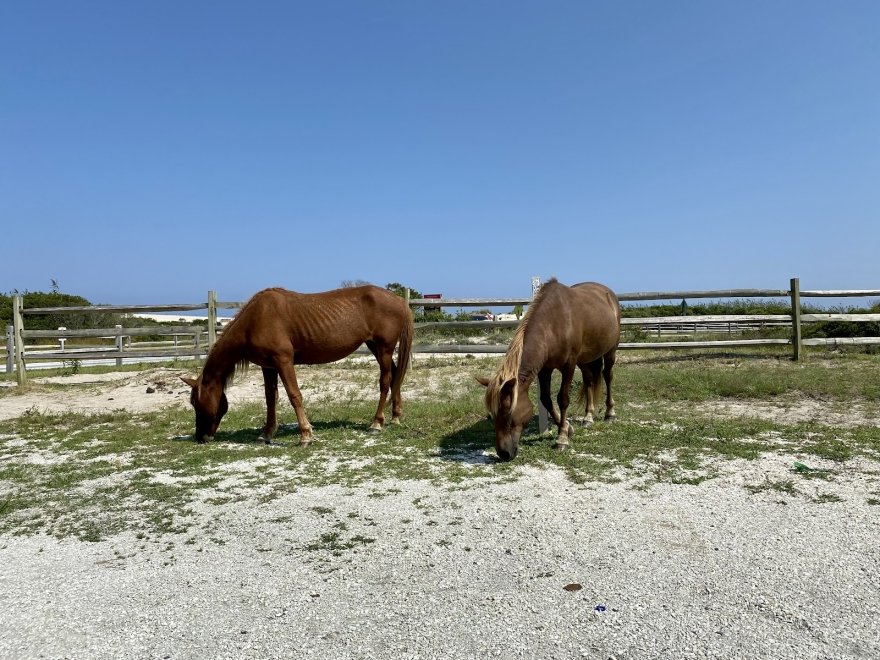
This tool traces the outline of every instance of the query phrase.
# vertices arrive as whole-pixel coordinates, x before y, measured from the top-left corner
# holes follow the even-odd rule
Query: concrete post
[[[549,413],[539,399],[538,406],[538,415],[539,433],[542,434],[548,430],[549,426]],[[541,279],[537,276],[533,276],[531,280],[532,286],[532,298],[534,298],[541,286]]]

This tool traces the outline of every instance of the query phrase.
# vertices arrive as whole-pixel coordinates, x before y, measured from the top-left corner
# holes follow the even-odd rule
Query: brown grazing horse
[[[493,379],[477,378],[486,388],[485,404],[494,421],[496,451],[501,460],[511,460],[517,455],[519,440],[523,429],[533,417],[534,408],[528,396],[529,385],[538,377],[540,402],[551,414],[558,428],[558,435],[554,449],[565,449],[573,432],[566,416],[570,400],[570,388],[576,367],[580,368],[584,382],[581,394],[586,400],[586,423],[592,423],[595,401],[600,394],[601,383],[600,374],[604,376],[606,387],[606,420],[614,420],[614,403],[611,393],[612,372],[620,337],[620,307],[616,295],[604,285],[590,282],[567,286],[553,278],[543,285],[530,305],[509,346],[502,364]],[[554,369],[561,371],[562,380],[557,399],[559,411],[554,410],[550,390],[551,376]]]
[[[245,304],[209,352],[201,374],[197,379],[182,378],[192,388],[191,401],[196,413],[196,439],[200,444],[212,439],[228,406],[225,390],[237,368],[246,368],[249,362],[260,366],[263,372],[267,417],[260,438],[269,443],[277,430],[276,407],[279,376],[297,417],[302,444],[307,445],[313,438],[312,428],[305,413],[302,395],[298,385],[294,365],[329,363],[348,356],[365,342],[380,365],[380,398],[370,430],[381,430],[385,421],[384,409],[390,387],[392,406],[392,423],[399,423],[402,412],[401,387],[410,360],[413,332],[412,314],[403,300],[389,291],[373,286],[360,286],[313,294],[302,294],[275,287],[260,291]],[[397,365],[392,358],[397,343],[399,347]]]

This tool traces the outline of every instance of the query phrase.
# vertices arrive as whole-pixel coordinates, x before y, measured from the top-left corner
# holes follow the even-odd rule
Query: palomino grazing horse
[[[517,455],[519,440],[523,429],[533,417],[534,408],[528,396],[529,385],[538,377],[540,402],[551,414],[558,428],[558,435],[554,449],[565,449],[573,432],[566,416],[570,400],[570,388],[576,367],[580,368],[584,381],[582,395],[586,400],[586,423],[593,423],[594,399],[599,397],[601,385],[600,374],[604,376],[606,387],[606,420],[614,419],[614,403],[611,393],[612,372],[620,336],[620,308],[616,295],[604,285],[590,282],[567,286],[553,278],[543,285],[530,305],[509,346],[502,364],[493,379],[477,378],[487,389],[485,398],[486,406],[494,421],[496,450],[500,460],[511,460]],[[550,390],[551,376],[554,369],[561,371],[562,381],[558,396],[559,411],[554,410]]]
[[[294,368],[295,364],[320,364],[332,362],[348,356],[365,342],[380,365],[380,398],[370,430],[381,430],[385,421],[384,409],[390,387],[392,406],[392,423],[399,423],[402,412],[401,387],[410,360],[413,332],[412,315],[404,300],[388,291],[374,286],[359,286],[315,294],[302,294],[275,287],[260,291],[245,304],[211,349],[198,379],[182,378],[192,389],[191,402],[196,412],[196,439],[200,444],[212,439],[228,406],[225,390],[236,370],[252,362],[262,368],[268,417],[259,437],[269,443],[277,430],[276,409],[279,376],[297,417],[302,444],[307,445],[313,438],[312,428],[306,416]],[[394,349],[399,343],[398,364],[392,360]]]

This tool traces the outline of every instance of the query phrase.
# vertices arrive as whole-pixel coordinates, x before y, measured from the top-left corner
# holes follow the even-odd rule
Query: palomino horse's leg
[[[554,446],[555,449],[563,449],[567,448],[573,431],[571,425],[565,416],[570,403],[570,388],[574,377],[575,365],[566,365],[560,370],[562,374],[562,380],[557,399],[559,407],[558,437]]]
[[[605,421],[611,421],[617,418],[614,412],[614,402],[612,396],[613,367],[616,361],[616,349],[614,349],[604,356],[604,367],[603,374],[606,387],[606,404]]]
[[[278,426],[276,415],[276,411],[278,392],[278,373],[275,369],[267,368],[262,368],[264,383],[265,397],[267,412],[266,421],[264,426],[258,439],[263,440],[268,444],[273,438],[277,430]]]
[[[586,402],[586,408],[584,424],[587,425],[594,423],[595,403],[598,397],[601,380],[602,360],[601,358],[585,365],[580,366],[583,378],[583,391]]]
[[[281,361],[279,365],[278,370],[283,385],[296,414],[300,431],[302,445],[308,445],[313,439],[313,430],[307,418],[303,405],[303,400],[301,392],[298,386],[295,370],[292,361],[285,362]]]
[[[555,424],[559,427],[560,420],[559,414],[554,407],[552,400],[551,383],[553,369],[543,369],[538,372],[539,395],[539,399],[544,408],[549,412],[552,417]]]
[[[381,431],[384,425],[385,419],[384,411],[392,379],[393,369],[393,345],[389,351],[387,348],[380,349],[374,342],[370,341],[365,343],[376,358],[380,368],[380,376],[379,381],[380,395],[377,410],[370,428],[371,431]],[[400,410],[400,403],[398,400],[396,413],[393,418],[394,422],[399,424]]]

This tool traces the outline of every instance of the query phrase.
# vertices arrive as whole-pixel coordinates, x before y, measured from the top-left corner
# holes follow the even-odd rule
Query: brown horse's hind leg
[[[614,401],[612,395],[613,368],[616,361],[616,349],[614,349],[604,356],[604,365],[603,374],[606,387],[606,404],[605,421],[612,421],[616,419],[616,415],[614,412]]]
[[[312,427],[309,422],[304,409],[302,395],[298,385],[295,370],[292,361],[287,362],[281,362],[278,369],[282,382],[291,404],[295,411],[297,417],[301,438],[301,445],[307,445],[314,439]]]
[[[267,368],[262,368],[264,383],[265,397],[267,412],[266,421],[264,426],[258,439],[262,440],[269,444],[274,437],[278,427],[276,412],[278,393],[278,373],[275,369]]]
[[[384,411],[392,379],[394,365],[393,364],[393,344],[390,350],[384,349],[380,349],[374,342],[370,341],[365,343],[376,358],[380,368],[380,375],[379,379],[380,395],[377,409],[370,430],[376,432],[381,431],[385,422],[385,416]],[[398,400],[397,404],[396,419],[395,423],[399,423],[400,410],[399,409],[400,403]]]
[[[402,397],[399,388],[396,389],[392,388],[391,398],[392,400],[392,416],[391,423],[398,425],[401,423],[402,411]],[[392,359],[391,366],[391,383],[394,383],[397,376],[398,367]]]

